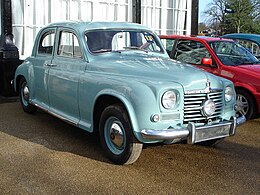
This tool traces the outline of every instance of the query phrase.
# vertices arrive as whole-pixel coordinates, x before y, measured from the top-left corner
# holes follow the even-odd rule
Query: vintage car
[[[230,39],[232,39],[237,42],[238,42],[246,48],[254,55],[260,60],[260,34],[256,34],[240,33],[234,33],[230,34],[226,34],[220,37]]]
[[[20,100],[23,110],[28,113],[33,113],[39,108],[65,121],[89,132],[98,132],[103,150],[110,160],[117,164],[131,164],[137,160],[141,152],[143,143],[154,143],[159,142],[170,143],[185,141],[192,144],[199,143],[206,145],[211,145],[224,138],[235,134],[236,126],[245,122],[245,117],[235,117],[235,93],[233,83],[228,80],[217,77],[192,66],[176,62],[170,59],[162,45],[159,37],[148,28],[138,24],[114,22],[66,22],[51,24],[41,29],[36,38],[32,53],[16,71],[14,84],[20,95]]]
[[[248,120],[257,117],[260,113],[260,61],[246,49],[238,43],[228,39],[207,37],[186,36],[174,35],[159,35],[170,57],[181,62],[191,64],[204,70],[230,80],[234,83],[237,96],[238,114],[244,115]]]

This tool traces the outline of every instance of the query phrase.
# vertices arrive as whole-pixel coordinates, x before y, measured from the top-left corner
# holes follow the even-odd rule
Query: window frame
[[[37,46],[35,55],[36,54],[38,56],[53,56],[53,54],[55,50],[55,45],[56,33],[56,29],[54,28],[48,28],[41,32],[41,33],[38,40],[39,40]],[[43,52],[39,52],[40,48],[40,47],[42,44],[44,39],[49,35],[50,35],[53,34],[52,47],[51,53]],[[47,46],[50,47],[52,46]]]
[[[57,48],[55,52],[55,56],[60,57],[62,57],[72,59],[84,59],[84,55],[83,51],[79,37],[78,37],[76,32],[71,29],[63,28],[59,28],[58,32],[57,33]],[[72,52],[72,56],[64,55],[60,55],[59,53],[62,34],[63,33],[67,33],[72,34],[73,39]],[[74,55],[75,53],[75,49],[74,38],[76,38],[78,42],[78,47],[80,51],[81,55],[82,56],[78,56]]]

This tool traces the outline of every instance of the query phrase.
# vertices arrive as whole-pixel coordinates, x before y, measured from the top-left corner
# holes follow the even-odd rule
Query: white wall
[[[86,21],[123,21],[132,22],[132,0],[12,0],[13,30],[16,45],[19,49],[20,56],[26,57],[30,55],[33,45],[34,38],[41,27],[49,23],[54,22],[68,20],[76,20],[78,19]],[[190,34],[191,28],[191,0],[142,0],[142,24],[143,24],[152,28],[159,34]]]

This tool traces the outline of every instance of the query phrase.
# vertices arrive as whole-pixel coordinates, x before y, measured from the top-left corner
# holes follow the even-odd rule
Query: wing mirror
[[[212,65],[212,59],[210,58],[202,58],[201,63],[203,65],[213,66]]]

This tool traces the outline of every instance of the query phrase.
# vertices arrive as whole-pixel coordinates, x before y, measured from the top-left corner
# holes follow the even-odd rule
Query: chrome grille
[[[213,121],[218,119],[221,116],[223,107],[223,91],[216,91],[208,93],[185,94],[184,97],[184,123],[192,122],[201,123],[206,123],[209,119]],[[209,99],[210,99],[215,102],[216,108],[216,109],[215,113],[211,116],[205,116],[202,111],[202,107],[204,102]]]

